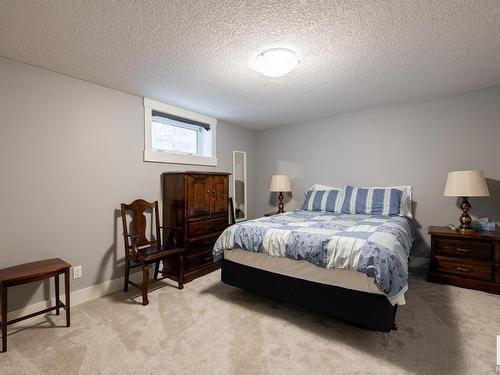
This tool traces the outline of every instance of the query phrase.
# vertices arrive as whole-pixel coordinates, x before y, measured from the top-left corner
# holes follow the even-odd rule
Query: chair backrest
[[[132,218],[132,224],[134,233],[130,234],[137,236],[137,246],[139,247],[153,245],[161,246],[160,227],[159,223],[158,202],[156,201],[151,203],[142,199],[138,199],[129,204],[121,203],[121,211],[125,249],[127,256],[129,252],[128,250],[132,247],[132,241],[130,241],[126,216],[128,211],[130,211]],[[152,215],[151,225],[154,225],[154,238],[148,239],[146,235],[146,224],[147,222],[145,214],[151,209],[151,217]]]

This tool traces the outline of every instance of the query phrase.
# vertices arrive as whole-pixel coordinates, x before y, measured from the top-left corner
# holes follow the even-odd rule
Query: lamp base
[[[279,196],[278,213],[284,213],[284,205],[283,201],[284,197],[282,191],[281,193],[280,191]]]
[[[472,233],[476,231],[475,229],[471,228],[456,228],[456,231],[460,233]]]
[[[463,197],[463,200],[460,206],[462,210],[462,214],[460,217],[459,222],[460,220],[460,225],[457,229],[458,232],[463,233],[470,233],[475,231],[471,226],[472,219],[468,213],[469,209],[470,211],[471,206],[468,200],[468,197]]]

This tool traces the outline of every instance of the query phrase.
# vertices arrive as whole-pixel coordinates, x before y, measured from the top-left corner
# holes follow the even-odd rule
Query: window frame
[[[144,98],[144,162],[150,162],[184,164],[211,166],[217,166],[216,147],[216,137],[217,119],[213,118],[177,107],[146,98]],[[155,152],[152,148],[152,111],[156,111],[180,117],[189,120],[201,122],[210,125],[211,139],[211,156],[196,155],[177,152]],[[198,147],[200,147],[200,142],[199,135],[198,142]]]

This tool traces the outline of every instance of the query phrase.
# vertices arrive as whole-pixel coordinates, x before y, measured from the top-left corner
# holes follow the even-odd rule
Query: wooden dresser
[[[463,234],[447,227],[434,227],[428,228],[431,236],[431,260],[428,280],[462,287],[481,290],[492,293],[500,294],[500,235],[493,232],[475,232]]]
[[[163,225],[167,227],[178,228],[178,241],[186,250],[184,258],[184,283],[220,268],[220,262],[213,263],[212,251],[215,242],[223,230],[228,227],[229,223],[228,217],[229,173],[205,172],[170,172],[162,174],[163,201]],[[170,278],[177,280],[178,265],[172,261],[165,265]]]

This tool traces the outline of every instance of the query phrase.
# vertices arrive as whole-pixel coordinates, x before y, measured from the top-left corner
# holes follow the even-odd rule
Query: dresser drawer
[[[188,223],[188,232],[191,237],[201,236],[205,234],[216,232],[220,232],[225,229],[228,225],[228,217],[223,217],[221,218],[213,219],[197,221]]]
[[[494,268],[493,263],[465,261],[455,258],[436,256],[435,258],[436,267],[438,272],[443,273],[462,276],[462,277],[478,279],[488,281],[494,281]]]
[[[217,232],[199,237],[188,239],[185,243],[185,248],[187,252],[192,253],[202,250],[212,249],[216,241],[222,232]]]
[[[466,257],[489,260],[493,260],[494,252],[494,248],[492,243],[470,240],[465,240],[461,239],[459,240],[443,238],[436,238],[436,255],[450,256],[455,257]]]
[[[190,272],[194,270],[198,269],[214,262],[213,260],[212,249],[208,249],[210,250],[206,250],[195,253],[187,256],[188,261],[187,264],[187,271]]]

